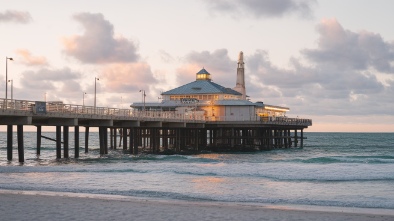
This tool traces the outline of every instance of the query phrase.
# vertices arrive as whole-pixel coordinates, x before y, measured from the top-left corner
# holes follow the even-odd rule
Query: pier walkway
[[[62,158],[61,149],[63,144],[63,158],[69,158],[68,150],[69,146],[68,140],[69,126],[74,127],[75,139],[75,150],[74,157],[79,158],[79,126],[85,127],[85,152],[88,151],[89,127],[99,127],[100,154],[108,154],[108,137],[110,138],[110,148],[116,148],[118,138],[123,139],[122,146],[131,153],[137,154],[139,150],[155,153],[174,153],[208,151],[231,151],[266,150],[276,148],[282,148],[297,147],[298,141],[303,148],[303,130],[312,124],[313,120],[283,117],[269,117],[263,119],[257,116],[252,116],[247,118],[233,117],[209,117],[190,114],[178,114],[174,111],[138,111],[131,109],[124,109],[105,107],[96,107],[71,104],[64,104],[60,102],[48,102],[0,99],[0,125],[7,125],[7,159],[12,161],[12,143],[13,125],[17,125],[18,147],[18,155],[20,163],[24,161],[23,134],[23,126],[27,125],[36,126],[37,130],[37,155],[40,155],[41,137],[42,126],[56,126],[56,158]],[[298,136],[297,129],[302,133]],[[109,137],[108,128],[110,132]]]

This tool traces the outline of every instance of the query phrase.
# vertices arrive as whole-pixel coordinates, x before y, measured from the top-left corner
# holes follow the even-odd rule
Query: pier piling
[[[127,150],[127,128],[122,128],[123,136],[122,134],[123,140],[123,150]]]
[[[112,128],[110,128],[110,149],[112,150],[114,147],[114,129]]]
[[[61,126],[56,126],[56,158],[59,159],[61,158]]]
[[[103,128],[104,132],[103,130],[104,138],[104,154],[108,154],[108,128],[106,127]]]
[[[37,125],[36,127],[37,131],[36,144],[36,155],[38,156],[40,155],[41,145],[41,137],[42,129],[40,125]]]
[[[74,129],[74,148],[75,146],[74,156],[75,158],[79,158],[79,126],[75,126]]]
[[[13,156],[13,125],[7,125],[7,160],[10,161],[12,160]]]
[[[85,127],[85,153],[88,153],[88,149],[89,137],[89,127]]]
[[[63,126],[63,144],[64,158],[69,158],[69,126]]]
[[[19,162],[23,163],[24,161],[24,142],[23,135],[24,137],[23,130],[23,125],[17,125],[17,131],[18,147],[18,152]]]

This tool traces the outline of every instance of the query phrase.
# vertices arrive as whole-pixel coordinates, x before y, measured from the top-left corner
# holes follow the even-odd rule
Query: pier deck
[[[24,161],[23,135],[23,126],[27,125],[36,126],[37,130],[37,152],[39,156],[41,141],[41,130],[43,126],[56,126],[56,158],[62,158],[61,149],[63,144],[63,158],[69,158],[68,152],[69,144],[68,139],[69,127],[74,127],[75,139],[75,150],[74,157],[79,157],[79,126],[85,127],[85,152],[88,151],[89,127],[99,127],[100,154],[108,154],[108,137],[110,137],[110,148],[117,148],[117,137],[119,137],[119,144],[130,153],[136,154],[140,151],[155,153],[197,153],[203,151],[236,151],[267,150],[278,148],[303,147],[303,130],[312,124],[311,119],[303,119],[283,117],[271,117],[263,119],[257,116],[242,118],[209,117],[194,115],[179,114],[168,111],[134,111],[130,109],[123,109],[103,107],[96,107],[68,104],[64,104],[60,102],[42,102],[19,100],[8,100],[0,99],[0,125],[7,125],[7,159],[12,161],[12,141],[13,125],[17,125],[18,145],[18,155],[20,163]],[[63,131],[63,141],[60,139]]]

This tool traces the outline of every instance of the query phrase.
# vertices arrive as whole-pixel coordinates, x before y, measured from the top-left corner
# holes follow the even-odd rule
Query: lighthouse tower
[[[244,73],[244,63],[243,58],[243,54],[242,50],[239,54],[237,71],[236,88],[235,86],[234,90],[239,92],[242,93],[242,99],[245,100],[246,98],[245,80]]]

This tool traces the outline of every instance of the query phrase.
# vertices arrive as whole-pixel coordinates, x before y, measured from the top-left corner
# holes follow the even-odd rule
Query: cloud
[[[159,50],[159,52],[158,52],[160,57],[163,62],[170,63],[174,62],[175,59],[168,53],[167,52],[163,50]]]
[[[133,63],[129,64],[112,64],[107,66],[102,69],[100,76],[100,81],[102,81],[105,86],[105,91],[112,93],[126,93],[130,92],[132,93],[137,92],[142,89],[147,90],[155,85],[159,81],[154,78],[153,74],[149,65],[145,63]]]
[[[301,50],[301,58],[290,58],[288,68],[277,67],[270,61],[269,54],[263,50],[256,50],[254,54],[246,54],[246,87],[248,95],[255,100],[262,100],[266,103],[288,106],[292,109],[291,113],[299,113],[311,115],[336,115],[340,116],[361,115],[367,116],[372,115],[393,115],[394,103],[393,90],[394,92],[393,78],[387,77],[385,81],[378,77],[382,75],[392,76],[394,60],[393,44],[385,40],[378,34],[365,31],[356,32],[343,28],[339,22],[334,19],[327,19],[318,24],[316,29],[319,35],[317,48]],[[308,61],[303,63],[300,61]]]
[[[318,42],[318,48],[314,49],[306,49],[302,51],[306,58],[321,65],[328,65],[332,67],[337,67],[337,69],[364,70],[371,68],[375,69],[380,72],[387,73],[394,73],[394,68],[392,64],[394,61],[394,44],[385,41],[380,35],[366,31],[354,32],[344,29],[336,19],[325,19],[317,26],[317,30],[320,35]]]
[[[197,72],[204,68],[210,73],[213,81],[226,87],[235,87],[237,61],[230,59],[227,49],[218,49],[212,52],[207,51],[197,52],[193,51],[186,55],[184,60],[185,64],[177,69],[177,76],[178,83],[182,84],[191,82],[195,80]],[[237,58],[238,55],[234,55],[231,57]]]
[[[2,22],[6,22],[23,23],[21,24],[29,23],[32,19],[32,18],[29,12],[17,11],[11,10],[7,10],[7,11],[0,13],[0,23]]]
[[[263,0],[265,1],[257,0],[218,0],[214,1],[204,0],[204,1],[208,6],[209,10],[214,13],[220,13],[229,14],[235,17],[248,16],[252,16],[256,18],[278,17],[282,17],[289,14],[293,13],[297,13],[304,17],[312,17],[312,11],[311,9],[315,2],[314,0]]]
[[[63,41],[65,49],[64,50],[65,54],[74,57],[84,63],[102,63],[125,62],[134,62],[138,60],[139,56],[137,53],[137,47],[135,43],[123,37],[114,37],[114,26],[107,20],[105,20],[103,15],[99,13],[98,14],[86,13],[81,13],[73,16],[76,21],[80,22],[85,30],[83,34],[64,38]]]
[[[20,50],[16,50],[16,54],[20,57],[17,60],[24,64],[29,66],[33,66],[48,65],[47,59],[45,57],[41,56],[33,56],[28,50],[24,49],[18,49]]]
[[[60,100],[66,103],[74,100],[77,95],[78,97],[82,90],[79,83],[82,75],[78,72],[73,71],[69,68],[57,69],[51,69],[43,68],[36,71],[26,71],[21,74],[20,82],[22,89],[17,92],[23,99],[32,100],[42,100],[43,94],[46,93],[48,100]]]
[[[262,100],[267,103],[288,106],[294,109],[298,112],[319,115],[332,114],[336,115],[378,113],[380,114],[387,113],[388,106],[379,102],[387,102],[389,91],[393,89],[391,86],[385,87],[377,78],[375,74],[365,71],[343,69],[343,70],[325,65],[322,66],[314,64],[310,66],[300,64],[297,59],[293,58],[290,61],[290,67],[287,69],[277,67],[271,63],[267,52],[262,50],[258,50],[253,54],[246,57],[246,87],[248,95],[254,100]],[[393,108],[393,104],[387,104]]]

